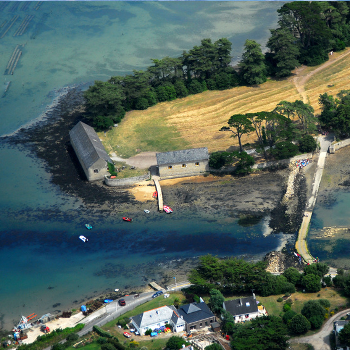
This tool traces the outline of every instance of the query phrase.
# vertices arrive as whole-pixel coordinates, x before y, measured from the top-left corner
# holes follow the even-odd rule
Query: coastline
[[[80,107],[81,103],[81,92],[75,89],[60,98],[59,105],[60,114],[47,118],[26,128],[22,128],[12,136],[3,139],[9,143],[16,146],[29,148],[38,158],[44,161],[47,171],[51,177],[51,182],[59,187],[62,192],[75,196],[80,204],[79,212],[70,213],[72,220],[78,216],[84,216],[89,209],[98,212],[99,217],[108,219],[117,211],[125,211],[133,213],[142,212],[146,203],[154,205],[154,200],[147,195],[154,190],[153,186],[135,186],[128,190],[120,190],[113,188],[109,188],[101,183],[88,183],[69,144],[69,131],[81,117]],[[280,217],[285,214],[279,207],[285,191],[285,184],[289,173],[288,169],[274,171],[265,171],[243,177],[239,177],[210,175],[206,177],[200,176],[162,181],[163,194],[168,205],[190,211],[195,216],[210,216],[215,215],[226,224],[234,223],[237,219],[254,218],[260,220],[268,214],[270,218],[270,225],[280,221]],[[175,273],[179,280],[185,280],[188,272],[194,267],[198,258],[198,253],[195,257],[164,261],[157,261],[157,272],[148,275],[158,276],[157,282],[164,286],[170,283]],[[90,294],[88,299],[116,298],[123,295],[115,293],[113,289],[107,288]],[[148,290],[149,277],[145,276],[144,284],[137,287],[123,287],[123,294]],[[283,232],[283,222],[265,231],[271,234]],[[249,260],[255,259],[246,252],[242,252],[239,257]],[[80,300],[65,304],[71,305],[71,309],[80,307]],[[298,216],[299,201],[291,210],[293,215]],[[116,271],[112,270],[100,272],[105,276]],[[285,234],[289,239],[293,240],[293,235]],[[142,191],[146,189],[147,193]]]

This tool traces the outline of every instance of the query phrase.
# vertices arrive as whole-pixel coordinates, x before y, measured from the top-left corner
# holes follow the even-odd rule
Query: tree
[[[189,343],[185,341],[182,337],[178,336],[173,336],[171,337],[170,337],[166,344],[166,349],[171,350],[178,350],[182,348],[182,345],[189,345]]]
[[[289,324],[287,323],[296,315],[298,314],[293,310],[288,310],[290,311],[285,312],[282,317],[283,320],[285,324]]]
[[[304,135],[299,141],[299,149],[302,153],[306,153],[315,151],[317,147],[317,143],[313,136],[309,135]]]
[[[100,116],[104,117],[108,116],[112,120],[116,118],[119,119],[123,118],[125,114],[125,109],[124,111],[123,104],[125,99],[125,95],[123,89],[120,85],[109,82],[95,81],[94,85],[91,85],[83,94],[85,102],[86,109],[93,117]]]
[[[188,90],[190,94],[195,94],[203,92],[203,88],[201,83],[197,80],[193,80],[189,83],[188,88]]]
[[[234,154],[233,152],[212,152],[214,153],[210,154],[209,161],[209,165],[211,168],[218,169],[225,165],[230,164],[233,162]]]
[[[341,344],[346,346],[350,346],[350,325],[349,323],[343,326],[345,327],[339,332],[339,340]]]
[[[311,293],[320,291],[321,287],[321,280],[320,276],[312,274],[309,274],[302,277],[302,283],[303,287],[305,287],[306,292]]]
[[[108,116],[100,116],[100,115],[92,119],[92,123],[96,130],[99,131],[106,130],[113,126],[114,125],[114,121]]]
[[[210,292],[210,300],[211,310],[215,313],[220,313],[223,308],[223,304],[225,300],[224,296],[222,294],[219,290],[215,289],[212,289]]]
[[[262,53],[260,44],[253,40],[246,40],[244,47],[246,49],[242,55],[242,60],[239,64],[241,78],[249,85],[263,84],[266,80],[266,68],[264,55]]]
[[[295,45],[295,39],[289,30],[285,28],[278,28],[276,29],[270,29],[271,35],[268,41],[267,46],[270,50],[273,55],[272,57],[276,64],[275,71],[275,75],[278,77],[285,77],[290,76],[293,69],[299,65],[298,57],[300,53],[297,45]]]
[[[236,166],[235,174],[236,173],[242,175],[244,175],[249,173],[252,171],[251,166],[253,166],[255,163],[254,157],[253,157],[244,152],[245,151],[241,152],[236,155],[239,160]]]
[[[294,285],[295,285],[299,284],[302,276],[300,272],[295,268],[294,267],[290,267],[284,271],[283,274],[287,279],[288,281]]]
[[[299,119],[301,124],[302,130],[306,133],[314,132],[315,130],[315,121],[316,121],[313,113],[314,111],[313,107],[311,105],[307,104],[300,100],[296,100],[293,104],[295,114]]]
[[[270,316],[264,316],[252,320],[249,325],[243,325],[237,329],[237,330],[232,336],[231,346],[233,350],[282,350],[287,349],[288,344],[287,329],[280,317]]]
[[[230,127],[223,127],[219,130],[222,131],[230,131],[233,133],[233,137],[237,137],[239,142],[240,152],[244,151],[243,150],[242,146],[241,139],[244,134],[248,134],[255,130],[252,124],[252,123],[246,115],[240,114],[235,114],[237,115],[232,115],[229,120],[228,123]]]
[[[294,156],[298,153],[298,146],[289,141],[284,141],[276,143],[275,148],[270,150],[271,154],[277,159],[285,159],[290,158]]]
[[[289,329],[292,334],[298,335],[306,333],[311,327],[311,325],[307,318],[305,316],[298,314],[297,314],[289,321],[288,326]]]
[[[177,80],[174,84],[174,89],[175,87],[176,94],[178,98],[186,97],[188,95],[188,91],[183,81],[181,80]]]
[[[318,316],[314,315],[316,316],[311,316],[309,320],[311,325],[312,330],[313,329],[317,329],[321,327],[324,321],[324,317],[320,316]]]
[[[205,347],[205,350],[222,350],[222,346],[221,345],[217,343],[214,343],[210,345]]]
[[[116,349],[113,344],[109,343],[105,343],[107,344],[102,344],[101,346],[101,350],[114,350]]]
[[[313,316],[320,316],[323,318],[326,312],[326,311],[320,304],[317,300],[308,300],[304,305],[301,311],[301,314],[305,316],[308,320],[309,319]]]

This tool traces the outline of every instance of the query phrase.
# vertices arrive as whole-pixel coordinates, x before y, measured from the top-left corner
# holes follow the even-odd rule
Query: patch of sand
[[[50,329],[50,331],[52,331],[59,328],[63,329],[69,327],[73,327],[77,324],[85,317],[82,312],[80,312],[74,315],[73,315],[69,318],[61,318],[45,323]],[[31,328],[29,332],[27,333],[28,337],[28,338],[23,340],[23,344],[28,344],[32,343],[36,340],[39,335],[43,335],[44,333],[40,330],[40,326],[36,328]]]

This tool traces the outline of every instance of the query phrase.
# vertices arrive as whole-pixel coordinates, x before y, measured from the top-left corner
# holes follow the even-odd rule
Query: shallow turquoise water
[[[165,263],[173,259],[180,259],[210,253],[222,256],[233,255],[259,258],[282,243],[283,237],[279,235],[265,237],[266,225],[262,223],[250,228],[240,228],[234,220],[228,221],[224,211],[218,219],[207,214],[179,211],[170,216],[136,214],[133,226],[125,226],[118,216],[103,219],[92,210],[85,210],[77,199],[61,192],[50,181],[50,175],[45,171],[44,164],[26,149],[13,147],[0,142],[0,157],[2,161],[0,176],[0,264],[1,268],[0,313],[3,325],[8,328],[24,314],[42,314],[68,308],[76,301],[77,305],[98,292],[148,283],[144,277],[157,278]],[[174,57],[200,43],[201,38],[210,37],[214,41],[224,36],[232,41],[234,61],[241,55],[243,44],[247,38],[258,40],[263,46],[277,20],[276,9],[282,5],[277,2],[44,2],[37,10],[34,2],[23,12],[21,2],[15,10],[12,2],[1,9],[0,25],[18,15],[19,19],[0,41],[0,72],[4,71],[17,44],[24,45],[23,52],[13,76],[3,75],[1,84],[11,80],[9,91],[0,101],[0,135],[11,133],[26,124],[36,120],[59,93],[61,87],[97,80],[107,80],[110,76],[129,73],[134,69],[143,69],[150,64],[150,58],[161,58],[167,55]],[[35,16],[22,36],[13,36],[27,13]],[[83,244],[77,237],[85,233],[93,244]],[[83,227],[90,220],[95,228],[90,232]],[[45,14],[46,21],[40,23]]]

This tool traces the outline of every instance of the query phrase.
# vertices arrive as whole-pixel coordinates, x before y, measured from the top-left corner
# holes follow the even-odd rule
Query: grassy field
[[[295,312],[300,313],[304,303],[309,300],[325,299],[329,300],[331,304],[330,311],[347,305],[347,298],[343,297],[333,288],[322,288],[319,293],[304,293],[300,292],[294,293],[291,296],[292,302],[293,300],[292,308]],[[269,315],[273,315],[278,316],[283,312],[283,302],[277,302],[278,298],[284,295],[274,295],[276,296],[263,297],[257,296],[257,300],[261,302],[265,307]]]
[[[232,145],[238,145],[237,139],[233,139],[230,132],[219,132],[220,128],[226,124],[232,114],[262,111],[272,111],[281,100],[294,101],[301,98],[293,82],[293,77],[281,80],[270,80],[256,87],[239,87],[222,91],[210,91],[169,102],[160,103],[144,111],[130,111],[119,125],[106,133],[98,134],[109,152],[114,152],[119,156],[126,158],[144,151],[166,151],[197,147],[208,147],[209,152],[228,149]],[[350,89],[350,82],[348,78],[350,71],[350,54],[314,74],[306,83],[305,90],[309,101],[317,114],[319,110],[318,99],[320,94],[326,92],[334,95],[343,89]],[[302,70],[301,77],[311,73],[320,67],[307,67]],[[255,142],[255,134],[242,139],[243,144]],[[335,53],[332,58],[336,58],[348,51]]]

